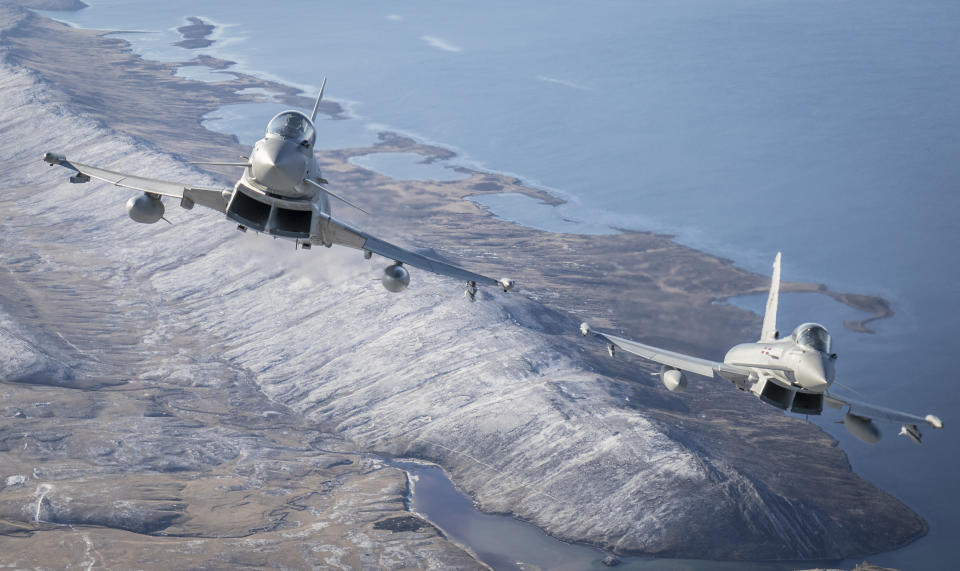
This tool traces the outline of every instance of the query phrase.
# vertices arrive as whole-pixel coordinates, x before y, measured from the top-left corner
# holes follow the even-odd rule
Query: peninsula
[[[0,68],[3,177],[0,248],[0,369],[0,543],[22,565],[65,561],[79,553],[96,565],[175,565],[483,567],[430,524],[409,525],[404,474],[379,459],[394,456],[436,461],[484,511],[511,513],[564,540],[592,544],[617,553],[717,559],[837,559],[893,549],[924,535],[927,524],[902,503],[857,476],[834,440],[812,424],[780,414],[720,383],[703,383],[688,394],[671,395],[636,361],[606,359],[575,335],[580,319],[627,332],[671,332],[641,340],[714,357],[733,338],[748,338],[759,329],[759,316],[717,301],[766,289],[769,279],[649,232],[593,236],[545,233],[497,219],[467,198],[489,192],[520,192],[550,203],[558,199],[508,176],[473,171],[457,182],[399,181],[355,165],[349,159],[369,153],[418,153],[428,160],[450,156],[450,151],[384,132],[374,146],[322,152],[326,178],[353,201],[378,205],[372,216],[352,219],[406,245],[430,244],[437,254],[480,272],[517,278],[522,290],[466,303],[457,284],[419,272],[403,295],[390,295],[371,280],[383,268],[346,249],[295,251],[291,244],[238,234],[216,214],[169,209],[172,225],[141,226],[127,220],[121,206],[128,196],[107,185],[68,185],[39,161],[46,149],[166,179],[229,184],[229,175],[198,172],[184,161],[221,159],[246,152],[234,138],[203,129],[200,117],[225,104],[256,100],[254,87],[278,93],[292,106],[310,107],[294,89],[234,72],[224,82],[204,83],[175,77],[177,65],[143,60],[109,33],[72,29],[10,4],[0,4]],[[808,284],[784,284],[783,290],[815,290],[871,313],[854,328],[891,312],[885,301]],[[342,110],[328,102],[321,111],[335,118]]]

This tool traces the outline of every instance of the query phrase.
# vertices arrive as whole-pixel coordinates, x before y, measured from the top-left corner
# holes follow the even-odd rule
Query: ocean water
[[[930,535],[902,550],[869,558],[872,562],[909,569],[938,569],[953,557],[953,529],[960,529],[960,503],[954,484],[960,472],[960,440],[954,436],[960,396],[953,383],[954,322],[960,311],[960,227],[953,221],[960,205],[960,59],[960,4],[948,0],[890,1],[715,0],[560,2],[279,2],[266,18],[260,6],[219,0],[169,1],[144,10],[142,1],[100,0],[84,11],[48,14],[79,26],[144,32],[124,35],[145,58],[183,62],[201,53],[238,62],[234,69],[291,84],[311,94],[327,75],[327,96],[346,105],[353,119],[320,121],[318,142],[327,148],[368,144],[384,128],[457,150],[453,163],[512,173],[569,200],[554,210],[513,194],[477,199],[498,216],[548,230],[602,233],[613,227],[669,232],[683,243],[729,258],[746,268],[766,274],[775,252],[784,251],[783,279],[824,282],[836,290],[879,294],[892,301],[896,317],[872,324],[874,335],[855,334],[840,327],[852,311],[822,296],[785,295],[781,305],[781,331],[808,320],[824,322],[835,336],[840,381],[874,403],[942,417],[947,429],[925,431],[926,443],[919,448],[886,426],[884,441],[870,447],[847,435],[830,414],[814,420],[839,440],[857,472],[907,503],[931,522]],[[255,140],[279,104],[263,103],[220,109],[207,118],[206,126]],[[190,51],[173,45],[188,16],[198,16],[217,26],[210,48]],[[732,301],[759,312],[763,295]],[[184,68],[181,73],[213,81],[219,74]]]
[[[394,466],[406,470],[411,484],[410,508],[442,529],[444,534],[463,545],[469,546],[479,559],[497,571],[520,571],[524,569],[547,569],[557,571],[599,571],[609,569],[603,562],[608,553],[589,546],[566,544],[548,535],[530,524],[502,515],[485,514],[476,510],[471,500],[457,489],[439,466],[401,460],[390,463]],[[724,562],[701,560],[642,557],[618,557],[617,569],[637,571],[789,571],[816,566],[830,566],[833,562]]]

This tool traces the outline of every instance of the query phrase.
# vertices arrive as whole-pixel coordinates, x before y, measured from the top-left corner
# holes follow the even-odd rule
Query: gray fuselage
[[[772,404],[785,408],[793,404],[794,393],[822,396],[834,381],[836,355],[831,353],[831,339],[825,328],[815,323],[807,323],[798,326],[788,338],[765,342],[739,344],[729,350],[723,360],[724,364],[749,368],[756,377],[751,377],[749,384],[743,384],[742,378],[725,377],[745,390],[749,390]],[[722,368],[718,373],[724,377]]]
[[[243,227],[281,237],[298,240],[307,246],[314,237],[319,238],[318,215],[323,214],[329,215],[331,211],[328,195],[318,185],[323,182],[318,162],[313,153],[315,131],[312,123],[306,115],[297,111],[285,111],[274,117],[268,125],[265,136],[254,144],[248,164],[236,185],[227,207],[227,216]]]

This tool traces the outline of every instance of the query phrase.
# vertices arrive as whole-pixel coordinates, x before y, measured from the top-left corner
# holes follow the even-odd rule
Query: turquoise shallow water
[[[466,2],[281,2],[268,19],[257,6],[213,0],[164,2],[143,11],[141,1],[103,0],[80,12],[52,14],[80,26],[145,31],[124,36],[146,57],[180,62],[202,53],[237,61],[236,68],[312,91],[328,75],[327,95],[348,105],[352,120],[320,122],[320,145],[331,148],[369,144],[379,129],[393,129],[459,151],[458,163],[517,174],[570,200],[552,213],[514,196],[484,197],[483,203],[499,216],[546,229],[592,233],[618,227],[670,232],[679,240],[765,274],[776,251],[784,251],[784,279],[825,282],[836,290],[881,294],[894,302],[895,318],[874,324],[876,335],[852,334],[839,326],[847,309],[819,296],[784,296],[781,329],[812,319],[828,324],[836,340],[841,380],[879,404],[941,415],[949,428],[928,435],[922,448],[892,434],[872,448],[852,439],[828,417],[815,421],[840,440],[857,472],[904,500],[931,522],[931,535],[901,551],[870,558],[873,562],[910,569],[937,568],[952,555],[953,529],[960,528],[955,480],[960,473],[960,448],[950,429],[960,396],[953,387],[952,338],[958,303],[960,227],[954,223],[960,179],[960,64],[960,4],[948,1],[878,1],[696,0],[633,2],[470,3]],[[224,107],[207,119],[207,126],[255,140],[276,104]],[[195,52],[174,46],[187,16],[198,16],[217,25],[212,46]],[[754,311],[763,306],[762,295],[735,301]],[[217,77],[192,69],[198,79]]]

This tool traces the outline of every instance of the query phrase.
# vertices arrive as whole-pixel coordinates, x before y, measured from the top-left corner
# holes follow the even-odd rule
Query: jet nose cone
[[[296,144],[280,139],[265,139],[258,147],[251,158],[251,168],[254,179],[271,190],[281,194],[292,191],[304,180],[306,172],[308,159]]]
[[[832,380],[832,367],[825,365],[823,356],[817,352],[808,352],[803,356],[795,373],[796,381],[804,388],[816,392],[824,392]]]

